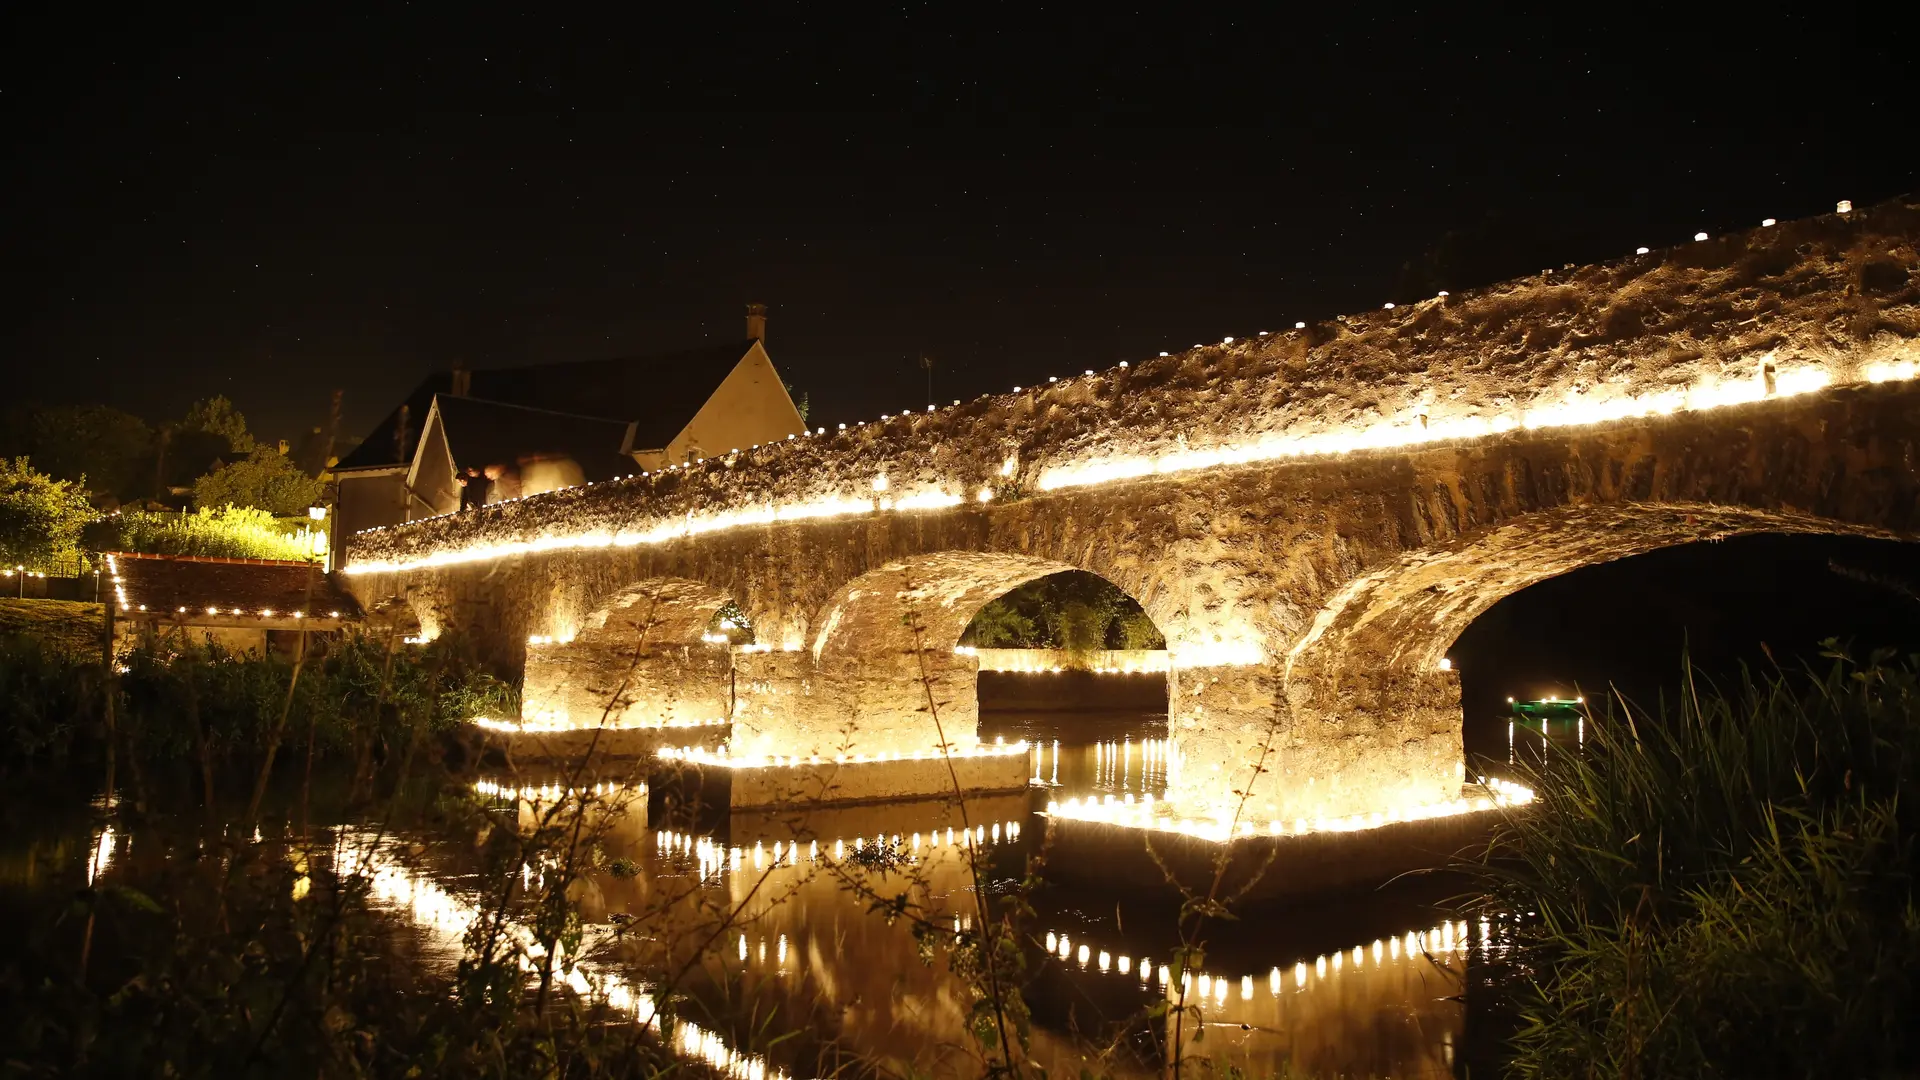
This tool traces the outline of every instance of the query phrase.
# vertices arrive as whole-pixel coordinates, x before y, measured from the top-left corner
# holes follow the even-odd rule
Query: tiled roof
[[[129,614],[158,613],[183,616],[210,615],[209,608],[217,608],[219,616],[285,617],[297,611],[311,618],[356,618],[361,612],[351,595],[337,586],[332,576],[302,562],[118,553],[106,553],[113,602]]]
[[[491,464],[511,465],[530,455],[570,458],[582,468],[582,479],[596,482],[634,471],[633,459],[620,453],[634,425],[629,422],[581,416],[441,393],[436,399],[455,468],[484,468]]]
[[[660,450],[687,425],[754,344],[745,340],[664,354],[505,368],[471,370],[468,398],[636,424],[633,449]],[[411,461],[434,396],[452,394],[452,372],[431,373],[406,397],[407,429],[400,433],[400,407],[396,407],[336,468],[347,469],[389,466]]]

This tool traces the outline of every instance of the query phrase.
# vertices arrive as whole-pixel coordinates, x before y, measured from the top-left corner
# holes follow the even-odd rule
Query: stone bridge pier
[[[607,599],[577,627],[529,637],[522,681],[522,721],[530,728],[548,730],[590,728],[604,723],[611,727],[656,726],[671,728],[726,724],[733,709],[734,674],[727,649],[707,639],[709,626],[728,598],[724,593],[697,582],[668,580],[623,589]]]

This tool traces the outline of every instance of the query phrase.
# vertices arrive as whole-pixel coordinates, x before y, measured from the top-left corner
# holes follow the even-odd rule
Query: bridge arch
[[[1001,551],[943,550],[892,560],[854,577],[834,591],[810,620],[811,634],[800,649],[764,647],[740,655],[743,688],[733,736],[737,752],[794,754],[907,753],[932,749],[942,741],[963,749],[978,742],[977,658],[958,644],[969,623],[987,603],[1033,580],[1084,567],[1057,557]],[[1114,584],[1131,595],[1127,578],[1174,619],[1183,616],[1188,599],[1143,563]]]
[[[1221,791],[1254,790],[1253,815],[1287,822],[1362,805],[1390,813],[1449,798],[1454,780],[1465,780],[1460,684],[1446,653],[1471,623],[1499,601],[1539,582],[1580,569],[1685,544],[1767,533],[1913,538],[1904,514],[1885,524],[1762,507],[1676,501],[1557,506],[1524,515],[1470,536],[1406,552],[1390,564],[1355,577],[1330,595],[1307,629],[1272,666],[1248,668],[1225,680],[1251,701],[1273,700],[1271,750],[1262,776],[1221,764],[1237,750],[1244,766],[1252,733],[1244,726],[1236,748],[1208,745],[1222,730],[1216,719],[1207,730],[1183,741],[1185,797],[1194,802],[1217,801]],[[1206,699],[1208,688],[1189,687],[1189,705]],[[1888,506],[1870,496],[1860,506]]]

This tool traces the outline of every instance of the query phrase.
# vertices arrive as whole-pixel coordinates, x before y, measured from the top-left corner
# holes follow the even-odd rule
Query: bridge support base
[[[839,662],[818,663],[805,651],[742,652],[735,655],[735,698],[732,749],[735,756],[835,757],[929,754],[940,748],[943,734],[947,746],[960,752],[978,745],[977,663],[972,657],[927,655],[925,668],[914,655],[886,657],[863,663]]]
[[[522,694],[522,720],[547,729],[591,729],[604,723],[611,728],[661,728],[724,723],[730,707],[730,663],[725,650],[703,644],[643,646],[618,645],[581,641],[530,648],[527,653]]]
[[[1289,826],[1358,814],[1392,813],[1456,800],[1464,773],[1459,721],[1459,687],[1455,672],[1376,672],[1316,684],[1297,677],[1283,689],[1279,674],[1263,666],[1176,669],[1170,677],[1169,727],[1175,745],[1167,795],[1186,816],[1239,817],[1263,830],[1274,820]]]

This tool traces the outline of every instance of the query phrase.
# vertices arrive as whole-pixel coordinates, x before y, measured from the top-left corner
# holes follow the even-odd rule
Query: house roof
[[[622,453],[635,426],[633,422],[572,414],[443,393],[434,398],[456,468],[483,468],[490,464],[510,464],[527,455],[564,456],[581,466],[583,479],[596,482],[634,471],[633,459]]]
[[[266,618],[283,617],[299,610],[314,619],[358,617],[361,610],[350,594],[338,587],[332,575],[319,572],[303,562],[141,554],[106,553],[116,601],[132,613],[175,615],[189,623],[216,607],[220,616],[230,619],[235,615]]]
[[[662,449],[683,429],[755,343],[746,340],[662,354],[471,371],[467,397],[566,414],[635,423],[633,449]],[[452,373],[443,371],[428,375],[402,402],[408,412],[407,429],[400,433],[400,407],[396,407],[337,467],[341,470],[398,466],[411,461],[435,395],[452,395]]]

